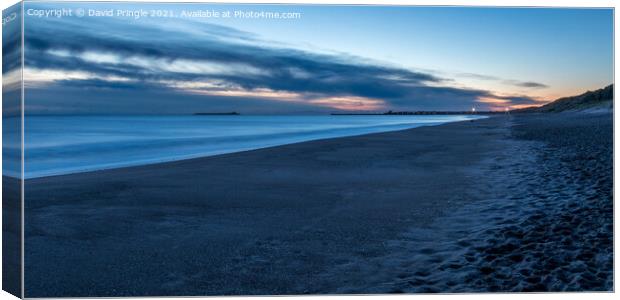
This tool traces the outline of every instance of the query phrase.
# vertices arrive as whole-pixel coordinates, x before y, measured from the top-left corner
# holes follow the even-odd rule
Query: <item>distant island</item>
[[[236,112],[197,112],[199,113],[194,113],[194,115],[240,115],[240,113]]]

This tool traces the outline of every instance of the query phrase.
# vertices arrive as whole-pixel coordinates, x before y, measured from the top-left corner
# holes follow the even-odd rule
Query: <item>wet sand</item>
[[[274,294],[496,291],[611,290],[612,165],[611,160],[611,114],[593,114],[576,118],[539,116],[505,116],[401,131],[308,142],[231,154],[153,165],[26,180],[26,297],[93,296]],[[569,143],[563,136],[573,136]]]

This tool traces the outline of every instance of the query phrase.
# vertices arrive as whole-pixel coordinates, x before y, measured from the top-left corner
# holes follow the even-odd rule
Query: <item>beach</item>
[[[313,294],[426,292],[612,290],[613,286],[613,162],[612,116],[611,112],[507,115],[404,130],[326,139],[193,159],[83,173],[29,179],[25,181],[25,297],[72,297]]]

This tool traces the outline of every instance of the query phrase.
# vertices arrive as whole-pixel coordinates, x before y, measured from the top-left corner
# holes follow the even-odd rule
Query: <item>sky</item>
[[[182,114],[200,112],[239,112],[243,114],[303,114],[347,111],[364,112],[435,110],[499,110],[542,104],[560,97],[573,95],[600,88],[613,83],[613,9],[603,9],[359,6],[166,4],[110,3],[27,3],[25,7],[25,68],[24,73],[26,114]],[[288,19],[238,17],[233,14],[238,12],[295,13]],[[218,17],[196,16],[198,12],[220,12]],[[138,18],[126,12],[141,10],[147,15]],[[160,17],[149,16],[153,10],[159,10]],[[58,16],[55,10],[63,8],[66,14]],[[233,15],[228,18],[221,15],[227,10]],[[85,16],[78,16],[79,9],[83,9]]]

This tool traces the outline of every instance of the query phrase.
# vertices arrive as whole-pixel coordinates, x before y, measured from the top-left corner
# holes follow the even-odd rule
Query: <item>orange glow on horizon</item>
[[[359,111],[373,111],[385,109],[385,103],[383,100],[354,96],[325,97],[321,98],[314,98],[299,93],[279,91],[263,88],[247,90],[241,88],[235,89],[218,89],[214,86],[203,83],[194,83],[190,85],[172,85],[177,88],[186,92],[203,95],[230,97],[242,97],[266,99],[277,101],[293,102],[314,104],[319,106],[328,107],[340,110]]]
[[[205,95],[217,96],[234,97],[266,98],[269,99],[283,101],[290,101],[297,102],[302,97],[301,94],[289,92],[276,91],[268,89],[241,90],[191,90],[190,88],[189,92]]]
[[[481,103],[490,104],[497,104],[495,105],[502,104],[509,104],[510,102],[510,101],[505,99],[501,99],[489,97],[479,97],[477,100],[477,102]]]
[[[368,98],[353,96],[342,96],[340,97],[332,97],[309,100],[308,102],[314,104],[320,105],[342,110],[357,111],[374,111],[378,110],[385,109],[385,103],[383,100]]]

